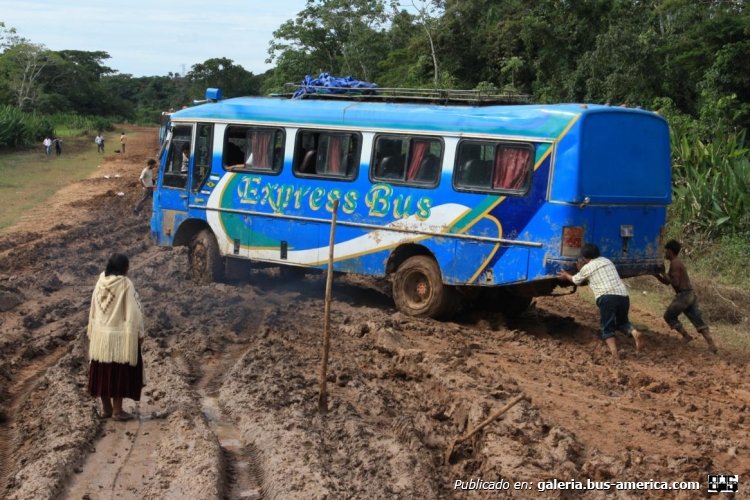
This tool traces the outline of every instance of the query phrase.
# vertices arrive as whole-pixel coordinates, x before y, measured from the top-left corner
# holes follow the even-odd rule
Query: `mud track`
[[[467,314],[450,323],[413,319],[395,312],[383,284],[352,276],[335,281],[328,416],[316,414],[324,283],[322,275],[295,279],[273,269],[252,271],[247,282],[198,286],[188,280],[186,250],[155,248],[148,237],[148,219],[130,213],[139,193],[136,180],[144,160],[155,152],[154,131],[144,130],[130,136],[129,157],[106,157],[93,177],[63,190],[55,199],[0,236],[0,316],[0,498],[453,498],[467,494],[453,489],[455,479],[529,481],[532,490],[499,492],[499,496],[534,495],[536,482],[550,479],[610,481],[705,481],[708,472],[729,472],[750,478],[750,388],[744,355],[724,352],[715,358],[697,341],[683,347],[655,316],[635,309],[632,320],[647,333],[647,354],[636,357],[629,339],[619,338],[624,361],[614,368],[597,336],[596,306],[578,296],[539,300],[517,321],[489,311]],[[97,403],[86,394],[87,350],[85,332],[91,289],[110,252],[123,251],[131,257],[131,275],[145,307],[148,337],[143,345],[147,382],[141,403],[125,402],[140,418],[124,423],[97,419]],[[455,451],[447,464],[444,459],[449,442],[521,392],[530,397]],[[570,492],[557,491],[547,496],[573,497]],[[601,491],[583,495],[597,499]]]

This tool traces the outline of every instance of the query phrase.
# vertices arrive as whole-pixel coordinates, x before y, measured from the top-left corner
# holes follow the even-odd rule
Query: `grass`
[[[36,149],[0,154],[0,227],[0,231],[16,223],[24,213],[49,199],[60,189],[76,181],[87,178],[101,161],[102,155],[98,153],[92,138],[60,135],[63,141],[62,155],[56,156],[53,149],[52,157],[46,158],[42,144]],[[105,137],[109,146],[115,143],[116,135],[112,134]]]
[[[701,274],[714,280],[726,285],[736,286],[746,290],[750,289],[750,274],[746,272],[750,265],[750,244],[750,235],[744,237],[740,236],[724,236],[717,240],[701,245],[701,250],[689,255],[697,274]]]

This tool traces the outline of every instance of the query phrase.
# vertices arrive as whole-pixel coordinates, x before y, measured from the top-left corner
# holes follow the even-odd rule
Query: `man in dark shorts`
[[[664,319],[670,327],[680,333],[685,343],[693,340],[677,317],[683,312],[706,341],[711,352],[717,354],[717,348],[710,334],[709,328],[705,323],[698,307],[697,298],[693,290],[685,265],[678,256],[681,249],[681,244],[675,240],[669,240],[665,246],[665,258],[671,262],[668,272],[653,275],[661,282],[672,286],[676,294],[664,315]]]
[[[635,341],[636,351],[640,352],[643,346],[642,334],[631,325],[628,316],[630,302],[627,290],[614,265],[610,260],[600,256],[599,248],[595,245],[588,243],[581,248],[581,257],[576,264],[579,273],[573,275],[563,270],[557,275],[561,278],[570,281],[577,285],[584,284],[587,280],[596,299],[596,303],[599,308],[601,325],[601,336],[612,354],[615,360],[619,359],[615,337],[615,330],[619,329],[632,335]]]

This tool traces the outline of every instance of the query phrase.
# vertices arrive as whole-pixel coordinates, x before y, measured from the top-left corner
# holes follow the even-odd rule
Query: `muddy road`
[[[273,269],[255,270],[241,283],[195,285],[188,279],[186,250],[158,248],[149,240],[147,216],[130,212],[140,193],[136,179],[145,160],[156,152],[155,133],[145,130],[130,136],[128,157],[106,157],[93,176],[58,193],[54,200],[0,235],[0,497],[12,499],[47,498],[454,498],[468,494],[453,487],[456,480],[509,481],[508,488],[486,496],[538,496],[538,481],[700,481],[700,491],[672,491],[668,497],[689,498],[705,495],[708,472],[739,474],[746,498],[750,479],[750,389],[746,354],[725,351],[713,357],[699,341],[683,346],[655,315],[635,309],[631,319],[647,333],[647,353],[636,357],[630,338],[619,338],[624,361],[613,367],[598,335],[596,306],[576,295],[536,300],[529,312],[512,321],[492,312],[466,314],[451,322],[412,319],[395,311],[384,284],[354,277],[335,279],[327,416],[317,414],[317,384],[323,324],[324,275],[291,278]],[[110,253],[125,252],[131,259],[130,277],[139,291],[147,318],[144,350],[147,384],[139,404],[126,399],[125,408],[139,416],[128,423],[97,419],[97,402],[86,394],[87,346],[85,335],[91,290]],[[450,443],[520,393],[530,397],[444,458]],[[552,490],[544,495],[564,498],[604,496],[602,491]],[[623,497],[656,495],[654,491],[616,493]]]

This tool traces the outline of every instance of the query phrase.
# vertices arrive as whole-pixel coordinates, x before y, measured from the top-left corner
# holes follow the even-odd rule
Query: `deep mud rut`
[[[198,286],[188,280],[186,250],[157,248],[150,242],[147,219],[130,213],[139,193],[136,178],[145,159],[156,151],[155,132],[146,130],[132,136],[128,158],[106,157],[93,177],[63,190],[55,199],[0,236],[0,468],[0,498],[449,498],[467,495],[453,489],[455,479],[509,480],[511,489],[490,495],[531,497],[542,480],[643,481],[701,481],[701,492],[673,492],[668,496],[688,498],[703,494],[708,472],[732,472],[742,479],[750,478],[750,384],[744,355],[725,352],[713,357],[699,341],[684,346],[662,326],[660,318],[635,309],[631,318],[647,332],[647,353],[636,358],[630,339],[619,338],[624,361],[614,368],[596,334],[596,307],[578,296],[538,299],[527,314],[512,322],[492,312],[468,313],[451,323],[412,319],[396,312],[382,284],[355,277],[335,279],[328,412],[324,418],[317,413],[317,380],[323,320],[324,276],[288,278],[273,269],[252,271],[247,282]],[[91,290],[110,252],[125,252],[132,259],[130,276],[140,293],[147,318],[147,338],[143,346],[147,383],[140,403],[127,400],[125,408],[139,418],[125,423],[97,419],[97,402],[86,394],[87,347],[85,333]],[[521,392],[529,397],[469,441],[458,445],[447,463],[444,455],[451,441]],[[582,492],[554,491],[544,495],[574,499]],[[513,491],[515,481],[528,481],[533,489]],[[604,493],[591,491],[584,495],[596,499]]]

